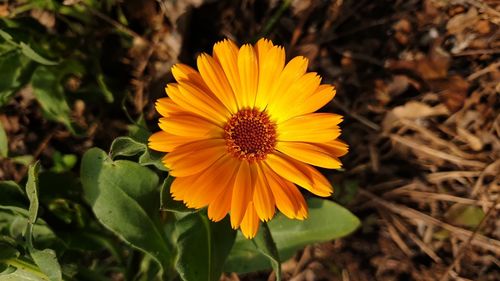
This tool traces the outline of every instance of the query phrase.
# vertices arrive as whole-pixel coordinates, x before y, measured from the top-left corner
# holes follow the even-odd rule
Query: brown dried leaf
[[[10,13],[9,11],[9,7],[8,3],[0,3],[0,17],[8,17]]]
[[[447,79],[437,80],[430,82],[431,88],[433,91],[440,94],[440,99],[447,107],[451,112],[455,112],[462,108],[467,97],[467,93],[470,85],[470,83],[462,77],[458,75],[454,75]]]
[[[475,25],[478,20],[479,20],[478,13],[477,9],[474,7],[472,7],[465,13],[458,14],[452,17],[448,22],[446,26],[448,33],[453,34],[458,34],[460,33],[467,28],[472,26]]]
[[[475,151],[481,151],[483,147],[483,143],[480,138],[479,138],[475,135],[471,133],[465,129],[458,127],[457,130],[457,132],[459,136],[460,137],[469,144],[470,147]]]
[[[442,104],[432,107],[424,103],[416,101],[410,101],[404,105],[396,107],[389,112],[384,119],[382,123],[383,129],[387,131],[393,128],[396,122],[401,119],[406,119],[413,120],[427,117],[444,115],[448,115],[449,113],[448,109]]]
[[[38,9],[34,9],[32,10],[31,11],[31,16],[35,19],[42,25],[44,26],[48,29],[50,29],[54,28],[56,20],[55,18],[55,14],[51,12],[44,10]]]
[[[294,0],[291,2],[291,6],[292,14],[296,16],[297,16],[309,9],[313,2],[312,0]]]
[[[397,61],[393,60],[386,60],[386,67],[390,69],[406,69],[411,71],[415,71],[423,78],[427,80],[432,80],[439,79],[447,77],[451,59],[449,55],[445,51],[440,48],[434,48],[430,54],[424,57],[418,59],[412,60],[401,60]]]

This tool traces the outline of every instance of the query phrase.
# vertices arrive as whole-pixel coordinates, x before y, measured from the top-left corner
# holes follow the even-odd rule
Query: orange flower
[[[286,217],[302,220],[308,216],[306,203],[296,184],[319,196],[330,196],[333,190],[328,180],[311,165],[332,169],[342,167],[338,157],[347,153],[348,146],[337,139],[341,133],[338,125],[342,120],[342,116],[330,113],[313,113],[330,101],[335,95],[335,88],[330,85],[320,85],[321,79],[316,73],[306,73],[308,60],[300,56],[294,58],[285,65],[285,52],[282,47],[273,45],[269,40],[262,39],[253,46],[247,44],[239,48],[229,40],[218,42],[213,49],[213,56],[202,54],[197,59],[198,71],[186,65],[180,64],[173,65],[172,72],[177,82],[168,84],[166,90],[169,97],[161,98],[156,102],[156,109],[163,116],[159,120],[160,131],[150,136],[149,145],[152,149],[168,153],[162,161],[175,178],[170,189],[174,199],[183,201],[190,208],[202,208],[208,205],[208,217],[215,222],[221,220],[230,212],[231,224],[234,229],[240,227],[245,237],[252,238],[256,235],[260,220],[267,221],[273,218],[276,206]]]

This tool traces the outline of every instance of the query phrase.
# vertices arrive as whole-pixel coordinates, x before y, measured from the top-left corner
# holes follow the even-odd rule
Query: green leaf
[[[26,56],[34,61],[44,65],[57,65],[58,63],[47,59],[37,53],[28,45],[23,42],[20,43],[21,52]]]
[[[267,223],[262,223],[256,237],[252,240],[259,251],[261,253],[268,258],[275,272],[277,281],[281,281],[281,264],[279,255],[278,250],[276,244],[273,239],[272,235],[268,226]]]
[[[309,218],[303,221],[295,220],[290,220],[280,213],[268,223],[273,238],[278,249],[279,255],[282,261],[289,259],[296,251],[309,244],[328,241],[342,237],[351,233],[359,227],[360,223],[359,219],[343,207],[333,202],[322,199],[312,198],[307,201],[309,209]],[[261,253],[251,241],[238,234],[233,248],[224,267],[224,271],[244,273],[267,269],[271,268],[271,265],[264,255]]]
[[[130,137],[138,142],[146,144],[151,134],[151,133],[148,128],[143,115],[141,115],[136,121],[135,123],[128,126],[129,134]],[[125,105],[122,105],[123,109],[128,116],[128,112],[126,109]]]
[[[21,156],[11,157],[10,156],[10,160],[15,163],[17,164],[21,164],[22,165],[27,166],[31,163],[32,163],[34,159],[32,155],[19,155]]]
[[[110,149],[110,153],[112,158],[114,159],[118,156],[130,157],[133,156],[140,155],[138,161],[140,165],[147,166],[151,165],[160,170],[165,171],[167,170],[163,164],[162,161],[163,154],[153,151],[148,148],[146,143],[142,139],[142,142],[131,137],[117,137],[113,142]],[[145,133],[148,135],[151,133],[147,132]],[[146,141],[147,143],[147,136]]]
[[[0,276],[3,275],[9,274],[15,271],[16,269],[10,265],[8,264],[10,260],[18,258],[20,255],[20,253],[16,248],[14,243],[3,240],[5,239],[0,239]]]
[[[13,207],[6,207],[0,206],[0,230],[2,233],[6,233],[12,238],[20,241],[25,240],[25,233],[28,223],[28,211],[24,209]],[[33,227],[32,236],[37,245],[49,246],[50,247],[57,246],[60,242],[52,231],[48,226],[45,221],[39,218]]]
[[[0,241],[0,262],[1,264],[3,260],[5,260],[13,258],[17,258],[20,254],[18,250],[12,245],[11,244],[4,241]]]
[[[59,151],[55,151],[52,156],[54,164],[50,171],[52,171],[57,173],[61,173],[69,171],[75,166],[78,160],[77,156],[73,154],[63,154]]]
[[[106,227],[132,246],[150,255],[166,270],[170,267],[173,261],[172,250],[163,232],[159,217],[158,186],[158,176],[149,169],[134,162],[124,160],[112,161],[105,152],[97,148],[93,148],[84,153],[81,169],[81,176],[84,192],[84,196],[91,206],[98,220]]]
[[[14,43],[13,41],[13,37],[8,33],[0,29],[0,37],[6,41],[13,43]]]
[[[114,159],[118,156],[133,156],[144,153],[146,150],[146,145],[133,139],[129,137],[118,137],[112,142],[110,150],[111,157]]]
[[[9,271],[4,274],[0,274],[0,281],[46,281],[50,280],[44,273],[40,272],[38,268],[30,263],[24,260],[18,259],[11,259],[6,262],[12,270]]]
[[[105,76],[100,71],[100,67],[96,79],[97,79],[97,83],[102,92],[106,102],[111,103],[114,101],[114,97],[112,92],[108,87],[105,81]]]
[[[200,212],[188,215],[177,221],[176,228],[179,234],[177,244],[179,256],[176,267],[183,280],[190,281],[206,280],[207,281],[218,281],[221,275],[224,263],[233,245],[236,232],[232,229],[228,218],[220,222],[215,223],[209,220],[205,215]]]
[[[25,235],[30,255],[35,263],[46,276],[52,281],[62,281],[62,276],[61,268],[54,251],[50,249],[38,250],[33,246],[33,232],[35,223],[37,219],[39,206],[38,191],[38,178],[39,164],[38,162],[28,168],[28,180],[26,186],[26,193],[30,202],[28,213],[28,223],[26,229]]]
[[[15,93],[23,86],[28,83],[34,69],[35,64],[25,57],[21,55],[17,48],[18,47],[8,48],[2,51],[2,44],[0,44],[0,107],[6,104]]]
[[[484,217],[485,215],[484,211],[480,207],[476,206],[468,205],[457,203],[449,208],[445,215],[446,219],[453,224],[467,227],[474,228],[478,226]]]
[[[148,148],[147,147],[145,151],[139,158],[139,162],[141,165],[148,166],[150,165],[155,167],[157,169],[163,171],[167,171],[167,169],[163,163],[162,160],[163,156],[164,158],[164,153],[160,153],[152,150]]]
[[[1,275],[5,275],[10,274],[16,271],[16,268],[9,265],[0,263],[0,280],[2,280],[2,279]]]
[[[12,50],[5,53],[0,56],[0,69],[1,73],[0,86],[0,90],[3,91],[14,88],[18,86],[17,80],[18,80],[21,74],[21,61],[19,53],[15,50]]]
[[[40,250],[34,249],[30,249],[30,254],[32,258],[35,263],[46,276],[52,281],[62,281],[62,274],[61,267],[57,259],[56,254],[53,250],[49,249]]]
[[[30,248],[33,247],[32,232],[33,234],[33,227],[37,219],[39,205],[38,194],[38,181],[39,161],[33,165],[30,165],[28,172],[28,180],[26,184],[26,193],[28,197],[30,203],[28,213],[28,222],[26,230],[26,240]]]
[[[0,157],[7,157],[8,155],[8,141],[6,133],[0,121]]]
[[[41,106],[46,117],[50,120],[62,123],[68,127],[73,133],[75,132],[70,120],[71,111],[69,105],[65,99],[63,87],[59,78],[55,73],[56,69],[40,66],[35,71],[32,77],[33,92]]]

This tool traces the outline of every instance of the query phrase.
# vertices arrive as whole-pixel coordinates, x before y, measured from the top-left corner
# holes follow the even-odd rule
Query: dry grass
[[[147,27],[140,30],[131,30],[105,15],[98,15],[107,23],[136,38],[124,61],[132,70],[129,86],[133,93],[127,105],[137,112],[144,112],[147,122],[156,117],[151,101],[163,94],[162,88],[170,78],[169,67],[179,60],[192,65],[197,54],[209,50],[214,41],[226,37],[244,43],[256,38],[265,30],[275,42],[285,45],[289,56],[300,54],[310,59],[310,70],[320,72],[324,82],[336,84],[338,91],[337,98],[325,110],[345,114],[343,137],[350,145],[350,153],[344,158],[345,172],[328,175],[338,184],[335,199],[347,204],[363,221],[363,227],[351,237],[329,243],[308,247],[282,266],[287,280],[423,280],[498,280],[500,273],[500,96],[500,39],[500,0],[473,0],[345,1],[295,0],[284,6],[278,1],[149,1],[124,1],[124,9],[137,25]],[[78,142],[73,151],[78,154],[95,144],[104,147],[125,128],[127,122],[117,117],[99,121],[88,110],[81,117],[88,126],[88,139],[76,141],[57,128],[48,128],[50,139],[41,138],[34,140],[36,151],[29,151],[24,142],[31,126],[22,122],[40,113],[31,113],[20,117],[0,115],[13,143],[11,149],[50,158],[51,139],[61,142]],[[224,280],[274,280],[274,274],[260,273],[247,276],[225,275]],[[3,162],[0,177],[20,179],[23,173]],[[37,112],[20,93],[15,110],[21,112]],[[356,193],[354,198],[346,195]]]

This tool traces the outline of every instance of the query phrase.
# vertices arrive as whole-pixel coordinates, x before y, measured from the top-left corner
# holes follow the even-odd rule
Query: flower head
[[[308,60],[300,56],[285,64],[285,52],[282,47],[273,45],[270,40],[262,39],[253,46],[248,44],[238,48],[232,41],[226,40],[216,43],[213,49],[213,56],[202,54],[197,59],[198,71],[186,65],[180,64],[173,65],[172,72],[177,83],[168,83],[166,90],[168,97],[160,98],[156,103],[156,109],[162,116],[158,122],[161,130],[150,137],[149,145],[152,149],[168,153],[162,161],[175,178],[170,190],[174,199],[183,201],[190,208],[202,208],[208,206],[208,217],[214,221],[219,221],[229,213],[232,227],[241,229],[245,237],[251,238],[256,235],[260,221],[268,221],[273,217],[276,208],[289,218],[302,220],[308,216],[307,205],[296,184],[319,196],[328,196],[334,191],[328,180],[311,165],[331,169],[341,168],[341,163],[337,157],[347,154],[348,146],[337,139],[340,134],[339,124],[342,120],[342,116],[330,113],[313,113],[330,101],[335,95],[334,86],[321,84],[321,78],[315,73],[307,73]]]

